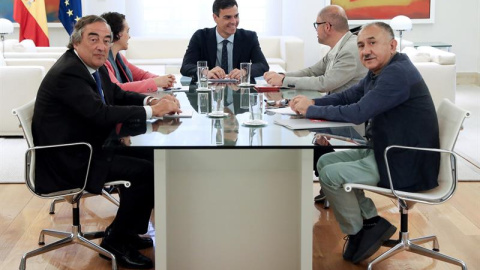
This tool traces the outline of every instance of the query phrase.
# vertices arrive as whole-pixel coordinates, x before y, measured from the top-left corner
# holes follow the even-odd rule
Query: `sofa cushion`
[[[435,62],[441,65],[451,65],[455,64],[456,60],[455,54],[450,52],[444,51],[433,47],[427,46],[420,46],[416,49],[420,52],[426,52],[430,54],[432,63],[433,62]]]
[[[185,53],[188,46],[189,40],[188,38],[169,38],[147,37],[136,37],[129,40],[129,50],[126,50],[125,54],[128,59],[148,59],[171,58],[178,58],[183,59]]]
[[[176,65],[181,66],[183,59],[181,58],[151,58],[149,59],[132,59],[128,61],[131,63],[137,65]]]
[[[23,48],[23,52],[37,52],[36,46],[32,39],[25,39],[20,42],[20,43]]]
[[[272,58],[266,57],[267,63],[268,61],[269,66],[272,65],[277,65],[283,68],[284,69],[286,68],[286,64],[284,60],[281,58]]]
[[[430,53],[426,52],[423,52],[419,51],[413,47],[407,47],[402,50],[402,53],[404,53],[409,57],[411,61],[415,63],[424,62],[430,62],[431,60],[431,58]]]
[[[267,37],[259,37],[259,41],[261,48],[262,51],[266,59],[267,58],[281,58],[280,45],[280,41],[279,37],[271,36],[272,37],[265,36]]]

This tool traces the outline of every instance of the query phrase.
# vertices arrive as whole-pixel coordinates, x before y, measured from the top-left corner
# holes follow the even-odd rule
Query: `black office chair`
[[[92,147],[87,143],[81,142],[68,144],[41,146],[34,146],[32,132],[32,122],[35,100],[31,102],[13,110],[13,114],[17,116],[19,120],[25,136],[28,146],[25,157],[25,180],[27,188],[35,195],[42,198],[51,199],[60,199],[72,204],[72,232],[67,232],[45,229],[40,232],[39,241],[39,245],[45,245],[45,234],[62,239],[26,253],[22,257],[19,269],[22,270],[26,269],[26,260],[31,257],[72,244],[77,243],[82,245],[112,259],[112,269],[117,270],[116,256],[89,240],[104,237],[104,231],[85,233],[81,232],[79,201],[86,193],[85,188],[89,170],[92,152]],[[89,158],[84,176],[83,187],[65,189],[46,194],[41,193],[36,191],[35,167],[36,161],[36,153],[48,149],[67,149],[72,147],[81,148],[89,152]],[[130,182],[123,180],[105,183],[105,186],[116,186],[123,185],[126,187],[130,187]]]

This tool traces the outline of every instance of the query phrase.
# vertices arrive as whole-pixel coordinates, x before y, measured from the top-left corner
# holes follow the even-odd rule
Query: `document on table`
[[[155,117],[154,115],[153,119],[163,119],[180,118],[192,118],[193,114],[193,111],[191,110],[183,110],[182,113],[178,114],[167,114],[162,117]]]
[[[300,129],[312,129],[332,127],[353,126],[355,125],[353,123],[337,122],[323,120],[311,119],[301,118],[299,119],[279,119],[274,121],[275,124],[283,126],[289,129],[295,130]]]
[[[208,83],[238,83],[238,80],[236,79],[232,79],[227,78],[223,79],[210,79],[209,78]]]
[[[291,108],[287,106],[288,107],[278,108],[267,108],[266,111],[268,111],[285,115],[298,115],[298,114],[294,112]]]

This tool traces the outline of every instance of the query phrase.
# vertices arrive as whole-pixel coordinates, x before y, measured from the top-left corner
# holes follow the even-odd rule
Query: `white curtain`
[[[139,0],[135,1],[125,1],[125,14],[130,25],[130,34],[133,36],[156,36],[179,37],[190,37],[197,29],[215,26],[212,9],[213,0],[179,0],[175,1],[169,0]],[[282,25],[281,13],[282,1],[274,0],[237,0],[240,17],[239,29],[240,28],[256,31],[258,35],[280,35],[282,30]]]

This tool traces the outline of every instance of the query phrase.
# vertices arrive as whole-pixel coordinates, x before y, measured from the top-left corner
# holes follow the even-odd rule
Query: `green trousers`
[[[348,183],[356,183],[376,186],[380,179],[373,151],[372,149],[350,149],[352,150],[339,151],[326,154],[320,157],[317,164],[317,168],[319,172],[319,178],[322,190],[325,194],[327,199],[330,203],[331,207],[343,233],[350,235],[354,235],[363,228],[363,219],[368,219],[377,216],[377,211],[373,201],[369,198],[365,197],[364,191],[355,189],[350,192],[346,192],[343,188],[343,184]]]

